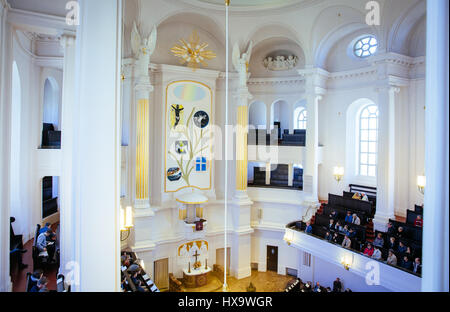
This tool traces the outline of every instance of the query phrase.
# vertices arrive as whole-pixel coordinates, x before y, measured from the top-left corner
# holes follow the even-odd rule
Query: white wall
[[[382,286],[376,285],[367,285],[365,278],[344,269],[343,266],[339,266],[326,261],[318,257],[313,257],[314,279],[313,283],[319,282],[321,286],[333,288],[333,283],[338,276],[342,282],[343,290],[348,288],[355,292],[389,292],[391,291]]]

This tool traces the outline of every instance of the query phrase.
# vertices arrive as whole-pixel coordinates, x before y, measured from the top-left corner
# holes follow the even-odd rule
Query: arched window
[[[303,107],[298,107],[295,111],[294,116],[295,120],[294,118],[295,129],[306,130],[307,126],[307,112],[305,108]]]
[[[372,104],[364,107],[362,110],[359,117],[359,176],[376,177],[377,167],[378,129],[378,107]]]

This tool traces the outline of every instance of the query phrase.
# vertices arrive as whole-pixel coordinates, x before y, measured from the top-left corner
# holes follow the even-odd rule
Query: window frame
[[[377,104],[369,104],[362,107],[358,116],[358,134],[357,171],[357,175],[361,177],[370,178],[377,178],[378,160],[378,150],[379,128],[379,110]],[[367,128],[363,128],[363,120],[367,118]],[[375,128],[371,126],[371,120],[373,121],[374,118],[376,123]],[[365,152],[362,151],[363,144],[367,144],[367,148]],[[370,107],[376,107],[376,112],[370,112]],[[371,139],[371,132],[375,132],[375,139]],[[374,175],[370,175],[370,168],[374,168]],[[368,133],[364,136],[368,138],[363,140],[363,130]],[[371,144],[375,144],[374,153],[371,148]],[[363,118],[363,116],[366,111],[368,112],[368,116]],[[365,162],[362,161],[363,156],[366,156],[367,158]],[[367,167],[364,174],[363,172],[363,166]],[[374,157],[374,161],[369,160],[371,156]]]
[[[307,111],[305,107],[304,107],[301,106],[296,108],[294,116],[295,120],[295,124],[294,129],[297,130],[306,130],[307,128],[308,116]],[[299,125],[304,124],[304,128]],[[300,118],[303,117],[303,120]]]
[[[366,35],[359,37],[353,41],[352,50],[352,52],[353,56],[359,59],[366,59],[374,55],[378,52],[379,43],[377,38],[373,35]],[[363,49],[364,45],[369,45],[369,48],[366,50]],[[371,41],[374,39],[377,43],[373,44],[372,45]],[[369,39],[368,43],[364,43],[363,41],[367,39],[368,39],[369,37]],[[361,47],[357,48],[357,44],[361,43]],[[361,51],[361,55],[357,55],[357,51]],[[370,50],[374,48],[376,49],[372,52]],[[368,52],[368,55],[364,55],[365,52]]]

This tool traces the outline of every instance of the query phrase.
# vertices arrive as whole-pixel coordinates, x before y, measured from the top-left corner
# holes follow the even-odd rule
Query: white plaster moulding
[[[23,10],[11,8],[8,11],[8,16],[7,21],[12,25],[17,28],[41,34],[50,35],[58,35],[67,34],[75,36],[76,32],[75,26],[71,26],[66,23],[66,19],[62,17]]]
[[[59,69],[63,68],[64,57],[57,57],[39,56],[30,51],[23,46],[17,35],[17,30],[13,30],[13,35],[17,43],[17,44],[21,51],[31,58],[34,64],[41,67],[51,67]]]

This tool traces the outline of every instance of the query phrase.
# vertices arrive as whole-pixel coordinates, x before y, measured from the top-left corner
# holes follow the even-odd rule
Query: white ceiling
[[[271,9],[280,8],[303,2],[307,0],[230,0],[230,9],[247,10],[254,10]],[[205,8],[223,8],[225,5],[225,0],[181,0],[187,3],[201,6]]]
[[[69,0],[7,0],[12,8],[18,9],[40,13],[62,17],[65,17],[68,11],[66,11],[66,5]]]

